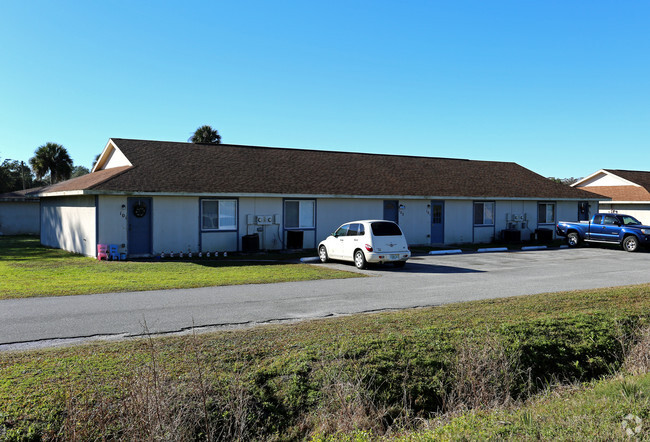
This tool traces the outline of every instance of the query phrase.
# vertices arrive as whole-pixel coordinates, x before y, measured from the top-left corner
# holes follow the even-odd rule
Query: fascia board
[[[600,174],[608,174],[610,173],[603,169],[601,169],[597,171],[588,176],[587,176],[572,184],[571,183],[571,187],[577,187],[581,184],[590,180]]]
[[[576,187],[585,182],[587,182],[595,177],[601,173],[607,175],[613,176],[622,181],[628,185],[636,187],[643,187],[638,184],[628,180],[614,173],[604,169],[602,169],[590,175],[571,185],[572,187]],[[611,185],[606,187],[616,187]],[[626,184],[621,184],[624,185]]]
[[[212,197],[216,196],[227,197],[252,198],[294,198],[317,199],[389,199],[412,200],[458,200],[463,201],[486,200],[511,201],[599,201],[599,198],[585,198],[581,197],[571,198],[543,197],[510,197],[488,196],[470,196],[466,197],[434,195],[342,195],[320,194],[279,194],[257,193],[227,193],[213,192],[209,193],[157,192],[140,192],[85,190],[76,191],[56,192],[42,194],[42,196],[101,195],[130,196],[157,196],[180,197]]]

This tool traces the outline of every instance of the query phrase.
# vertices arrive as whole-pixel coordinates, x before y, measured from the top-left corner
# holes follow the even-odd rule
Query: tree
[[[56,143],[48,142],[38,148],[35,152],[35,156],[30,159],[29,162],[37,178],[40,179],[49,174],[51,184],[70,178],[73,167],[73,163],[66,149],[61,145]]]
[[[568,178],[563,178],[549,177],[550,180],[560,184],[571,185],[575,183],[581,179],[582,178],[576,178],[572,177]]]
[[[0,193],[12,192],[18,190],[27,189],[43,185],[43,183],[34,180],[34,176],[28,166],[22,161],[6,159],[0,164]]]
[[[83,166],[74,166],[71,173],[71,178],[75,178],[89,173],[90,171],[89,169]]]
[[[208,125],[205,125],[198,128],[194,133],[188,140],[193,143],[218,144],[222,143],[221,142],[221,137],[215,129]]]

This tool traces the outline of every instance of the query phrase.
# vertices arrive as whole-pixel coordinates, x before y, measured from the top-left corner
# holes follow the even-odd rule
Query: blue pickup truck
[[[650,227],[642,225],[642,223],[635,218],[629,215],[614,213],[598,213],[593,216],[591,221],[587,222],[558,222],[556,226],[556,231],[558,236],[566,237],[569,247],[576,247],[582,242],[590,242],[616,244],[620,244],[624,250],[631,252],[635,252],[642,246],[646,246],[650,245]]]

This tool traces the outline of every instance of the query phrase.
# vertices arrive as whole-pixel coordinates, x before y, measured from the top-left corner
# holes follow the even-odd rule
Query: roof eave
[[[78,190],[44,193],[40,197],[67,196],[92,195],[139,196],[199,197],[204,198],[217,197],[240,198],[298,198],[321,199],[393,199],[416,200],[456,200],[471,201],[475,200],[526,201],[601,201],[600,197],[586,197],[582,196],[576,197],[532,196],[528,197],[482,196],[419,195],[367,195],[337,194],[267,193],[215,192],[162,192],[140,191],[114,191],[92,190]]]

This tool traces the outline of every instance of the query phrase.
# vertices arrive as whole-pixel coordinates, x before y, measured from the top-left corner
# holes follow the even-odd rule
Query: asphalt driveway
[[[172,333],[195,328],[208,330],[376,311],[438,305],[448,303],[579,289],[650,283],[650,253],[627,253],[619,250],[599,248],[582,248],[538,251],[413,257],[404,268],[379,267],[363,272],[372,277],[366,278],[207,288],[7,300],[0,300],[0,350],[41,347],[89,339],[119,339],[143,334],[145,325],[150,333]],[[351,264],[333,263],[327,265],[356,272]]]

